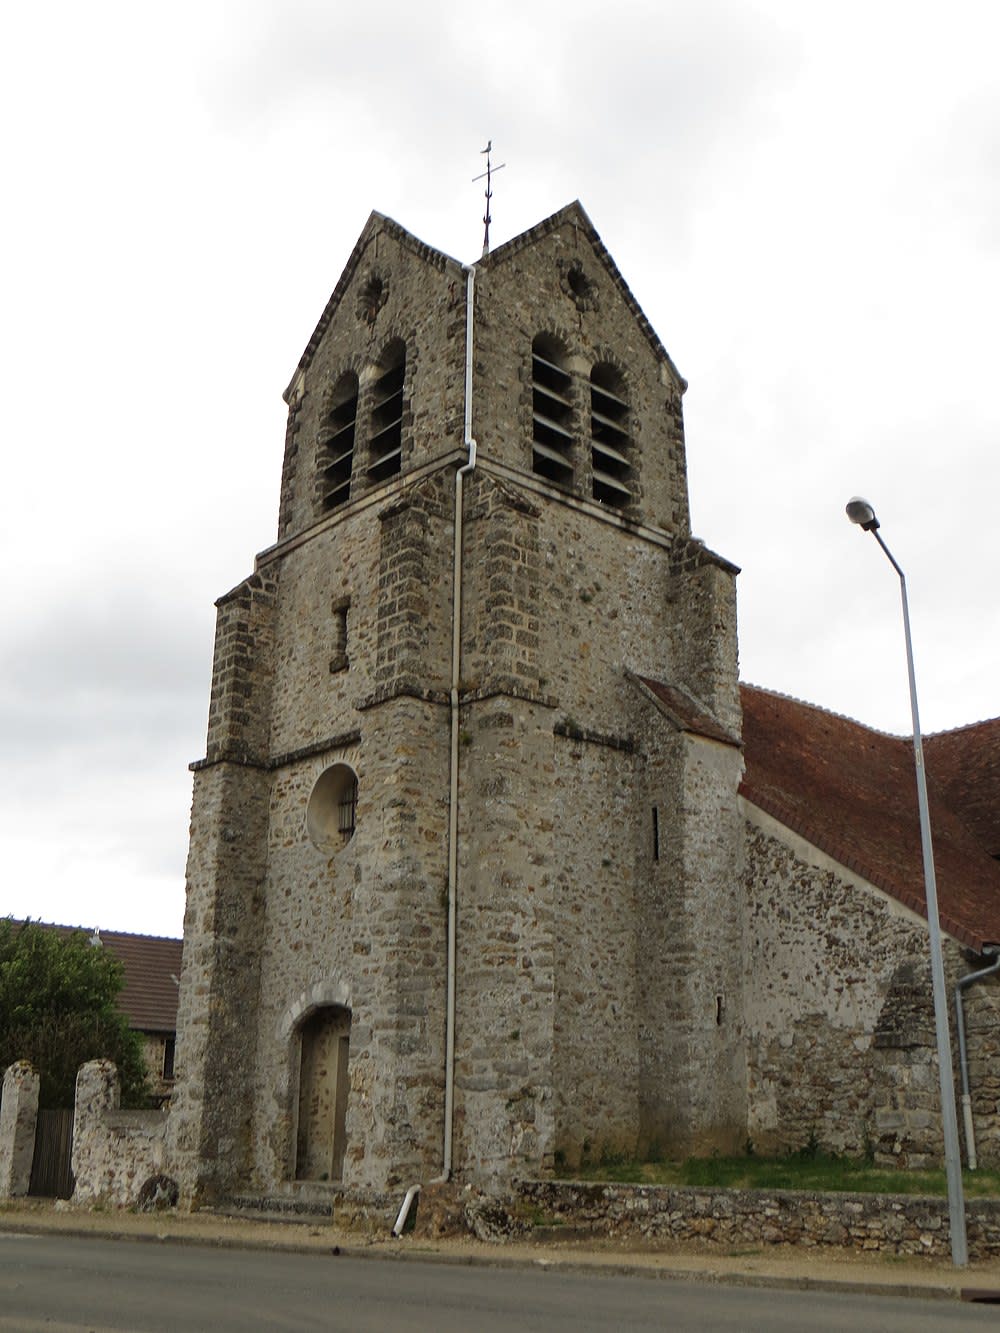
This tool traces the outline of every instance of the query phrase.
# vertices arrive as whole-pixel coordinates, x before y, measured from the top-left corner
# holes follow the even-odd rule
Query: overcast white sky
[[[0,912],[149,933],[180,934],[191,781],[186,764],[203,754],[216,597],[243,578],[275,535],[285,410],[280,395],[372,207],[465,262],[481,250],[480,149],[490,136],[506,168],[495,181],[493,242],[498,245],[578,196],[684,376],[693,531],[739,565],[742,676],[894,732],[910,730],[897,581],[874,542],[844,518],[844,502],[858,491],[876,503],[887,541],[908,573],[922,720],[927,732],[997,715],[996,503],[1000,415],[997,370],[1000,299],[1000,9],[992,3],[639,0],[477,4],[184,0],[168,6],[59,0],[6,8],[0,63],[4,205],[0,312],[4,480],[0,502],[3,637],[0,643]]]

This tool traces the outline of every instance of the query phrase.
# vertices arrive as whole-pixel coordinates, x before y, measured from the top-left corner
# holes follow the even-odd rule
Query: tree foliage
[[[146,1073],[140,1036],[130,1029],[116,1002],[124,984],[124,968],[106,949],[93,946],[82,930],[67,935],[30,923],[18,924],[9,919],[0,919],[0,1074],[16,1060],[28,1059],[40,1075],[40,1107],[73,1107],[77,1070],[82,1063],[95,1058],[110,1058],[118,1066],[123,1107],[144,1105]]]

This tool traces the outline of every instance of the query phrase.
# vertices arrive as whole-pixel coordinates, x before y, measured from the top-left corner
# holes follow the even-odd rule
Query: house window
[[[631,486],[630,440],[628,430],[628,404],[624,396],[624,383],[619,373],[607,365],[594,366],[591,376],[592,495],[603,504],[622,507],[632,499]]]
[[[337,852],[353,838],[356,826],[356,812],[358,785],[356,773],[347,765],[339,763],[326,769],[316,782],[308,803],[306,815],[306,831],[315,848],[324,852]]]
[[[373,388],[369,450],[368,476],[372,482],[380,482],[400,472],[401,464],[403,396],[405,376],[405,345],[398,339],[390,343],[381,360]]]
[[[162,1067],[162,1078],[165,1080],[173,1080],[174,1076],[175,1042],[175,1037],[166,1037],[164,1041]]]
[[[565,353],[557,340],[546,335],[538,335],[532,343],[532,423],[533,437],[532,472],[556,484],[570,488],[573,481],[572,453],[574,438],[572,431],[573,411],[571,376],[565,368]]]
[[[331,400],[331,405],[324,418],[320,437],[322,448],[321,471],[321,492],[323,509],[330,510],[349,500],[355,440],[358,399],[358,379],[353,373],[347,373],[337,382]]]

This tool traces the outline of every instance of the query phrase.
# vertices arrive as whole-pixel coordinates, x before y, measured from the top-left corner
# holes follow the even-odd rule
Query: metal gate
[[[28,1195],[45,1197],[68,1198],[73,1194],[74,1182],[71,1169],[72,1137],[74,1113],[72,1109],[62,1110],[38,1110],[34,1151]]]

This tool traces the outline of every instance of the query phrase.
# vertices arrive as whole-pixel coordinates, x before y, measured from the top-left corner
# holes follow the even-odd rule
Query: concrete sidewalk
[[[330,1222],[248,1219],[207,1212],[138,1214],[125,1211],[77,1209],[43,1200],[12,1200],[0,1204],[0,1233],[56,1234],[186,1244],[427,1261],[499,1267],[549,1267],[580,1272],[625,1274],[653,1278],[820,1290],[836,1290],[972,1300],[1000,1299],[1000,1262],[976,1263],[961,1271],[941,1261],[868,1256],[852,1251],[781,1246],[733,1251],[707,1245],[642,1248],[618,1243],[568,1239],[516,1241],[493,1245],[470,1238],[390,1238],[384,1233],[368,1236],[340,1228]]]

